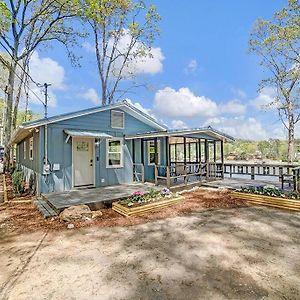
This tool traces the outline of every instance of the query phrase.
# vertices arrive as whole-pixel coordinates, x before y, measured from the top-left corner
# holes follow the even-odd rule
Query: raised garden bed
[[[242,188],[236,191],[232,192],[232,195],[237,199],[246,201],[251,204],[258,205],[266,206],[285,209],[300,212],[300,195],[294,192],[285,193],[278,189],[273,187],[248,187],[246,188]]]
[[[127,217],[132,216],[143,215],[150,212],[159,210],[166,207],[173,205],[179,202],[183,198],[177,194],[173,194],[167,189],[163,189],[161,192],[152,190],[148,193],[144,194],[140,192],[136,192],[130,197],[119,201],[112,204],[112,209],[122,215]]]

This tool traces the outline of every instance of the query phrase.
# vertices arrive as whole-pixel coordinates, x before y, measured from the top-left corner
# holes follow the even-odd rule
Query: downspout
[[[44,129],[44,148],[45,158],[44,165],[47,165],[48,163],[48,126],[49,125],[45,124]]]

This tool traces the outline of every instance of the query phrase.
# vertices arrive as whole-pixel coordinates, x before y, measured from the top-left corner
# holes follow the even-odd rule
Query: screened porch
[[[134,181],[151,181],[155,183],[169,187],[177,185],[187,184],[199,182],[205,180],[214,180],[224,178],[224,153],[223,148],[224,142],[232,141],[233,139],[211,129],[200,129],[196,130],[191,130],[173,131],[144,134],[143,136],[139,136],[125,137],[125,139],[131,139],[131,143],[133,164],[133,173]]]

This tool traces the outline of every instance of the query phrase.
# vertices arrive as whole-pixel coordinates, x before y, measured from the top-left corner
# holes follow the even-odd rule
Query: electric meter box
[[[54,163],[52,166],[52,170],[55,171],[60,171],[60,164],[58,163]]]

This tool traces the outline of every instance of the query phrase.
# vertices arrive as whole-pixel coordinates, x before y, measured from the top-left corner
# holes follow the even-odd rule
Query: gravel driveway
[[[0,236],[0,261],[1,265],[0,280],[0,299],[173,299],[300,299],[300,215],[279,210],[254,207],[208,210],[181,217],[176,217],[128,227],[99,228],[95,227],[81,229],[30,233],[19,235]]]

